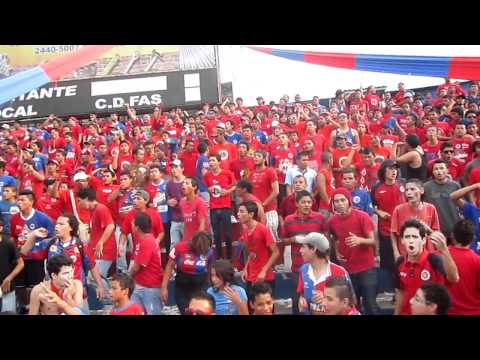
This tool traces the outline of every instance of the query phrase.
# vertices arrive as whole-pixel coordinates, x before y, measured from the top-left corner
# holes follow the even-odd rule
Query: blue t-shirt
[[[207,293],[213,296],[215,300],[215,313],[218,315],[239,315],[239,310],[237,306],[226,296],[224,292],[220,291],[216,292],[211,286],[207,291]],[[231,288],[238,293],[242,301],[247,301],[247,296],[245,291],[242,287],[235,285],[231,285]]]
[[[475,237],[470,247],[475,253],[480,254],[480,209],[474,205],[466,201],[463,210],[463,214],[465,218],[471,221],[475,226]]]
[[[17,187],[17,181],[14,177],[7,175],[3,176],[0,176],[0,200],[4,199],[3,198],[3,187],[7,185],[15,187]]]
[[[19,212],[20,211],[15,201],[11,202],[9,202],[5,200],[1,200],[0,203],[0,217],[3,221],[4,233],[9,234],[10,232],[10,222],[11,216]]]
[[[48,162],[48,157],[41,153],[37,152],[34,156],[32,160],[34,161],[35,166],[36,170],[41,172],[45,172]]]
[[[354,208],[361,210],[367,213],[371,216],[373,215],[374,211],[370,194],[366,191],[361,189],[355,189],[352,193],[352,198],[353,204],[352,204]]]
[[[225,134],[225,138],[227,142],[234,144],[237,144],[242,138],[242,137],[238,132],[237,134],[236,132],[231,135],[229,135]]]
[[[208,157],[205,155],[201,154],[198,158],[196,168],[196,173],[195,178],[198,184],[198,191],[200,192],[204,192],[208,191],[208,187],[207,186],[204,182],[203,180],[202,169],[207,169],[209,168]]]
[[[262,144],[266,145],[268,140],[266,134],[262,131],[261,130],[257,130],[255,134],[255,136],[261,143]]]

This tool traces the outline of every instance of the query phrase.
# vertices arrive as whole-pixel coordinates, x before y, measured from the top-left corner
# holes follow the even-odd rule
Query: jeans
[[[393,284],[393,275],[395,270],[392,243],[389,235],[383,235],[379,232],[379,243],[380,267],[381,279],[385,281],[379,281],[379,285],[384,285],[379,287],[379,291],[386,291],[393,292],[394,289]]]
[[[109,290],[110,286],[107,280],[108,272],[112,264],[112,260],[106,260],[96,259],[96,264],[98,268],[100,274],[102,278],[103,288],[107,291]]]
[[[378,314],[378,306],[376,302],[377,284],[377,272],[375,268],[374,268],[357,273],[353,274],[349,274],[351,279],[352,283],[359,305],[360,305],[360,298],[363,309],[363,313],[367,315],[373,315]]]
[[[160,297],[160,288],[148,288],[137,285],[131,297],[131,301],[142,306],[145,310],[147,315],[160,315],[163,307],[163,303]]]
[[[229,208],[223,208],[221,209],[214,209],[210,210],[210,216],[212,224],[212,228],[214,236],[217,259],[223,258],[222,237],[223,233],[223,240],[225,241],[227,249],[227,258],[232,260],[232,226],[231,222],[232,210]]]
[[[2,298],[0,298],[0,311],[5,312],[7,311],[12,312],[16,312],[16,300],[15,291],[12,291],[6,294],[3,294]]]
[[[119,254],[116,260],[116,263],[117,271],[126,272],[127,272],[128,268],[126,256],[126,251],[122,252],[124,253]],[[119,247],[120,237],[121,231],[120,226],[117,225],[115,229],[115,236],[117,247],[118,249]],[[128,234],[128,241],[130,237]]]
[[[171,221],[170,234],[170,249],[172,248],[178,243],[182,240],[184,231],[184,223],[182,222]]]
[[[293,285],[292,304],[292,314],[295,315],[300,315],[299,308],[298,303],[299,305],[299,295],[297,292],[299,277],[299,273],[297,272],[291,272],[292,283]]]

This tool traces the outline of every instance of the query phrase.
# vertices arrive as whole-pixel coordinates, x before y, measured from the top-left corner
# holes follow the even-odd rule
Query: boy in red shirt
[[[375,249],[374,224],[368,214],[360,210],[352,208],[352,200],[350,192],[344,188],[337,188],[332,195],[333,208],[335,213],[327,222],[327,229],[335,241],[337,258],[342,266],[348,271],[358,298],[362,298],[362,303],[366,314],[373,315],[378,312],[378,306],[376,302],[377,279],[375,265]]]
[[[279,184],[276,172],[273,168],[269,168],[265,166],[266,154],[264,151],[259,150],[254,153],[255,170],[250,175],[249,180],[253,187],[253,194],[262,202],[267,220],[267,225],[270,229],[275,239],[278,239],[278,225],[279,223],[277,209],[277,197],[279,193]]]
[[[135,287],[135,283],[131,276],[123,273],[115,273],[112,278],[110,291],[109,291],[112,302],[113,300],[114,306],[111,311],[110,315],[145,315],[145,312],[141,305],[131,302],[130,299]]]
[[[231,235],[232,231],[231,219],[232,215],[232,208],[231,193],[235,191],[235,179],[233,173],[228,170],[224,170],[220,168],[221,156],[218,154],[210,154],[209,159],[210,171],[204,175],[204,182],[208,188],[210,195],[210,216],[215,242],[216,251],[217,255],[217,259],[223,258],[222,239],[225,241],[227,249],[227,258],[231,260],[232,254],[232,239]]]
[[[138,240],[134,250],[133,263],[130,272],[136,283],[135,289],[132,295],[132,302],[142,305],[148,315],[160,315],[163,305],[160,295],[160,290],[163,277],[163,270],[161,264],[161,256],[159,243],[155,237],[151,234],[152,224],[149,215],[142,213],[135,215],[134,224],[134,232]]]
[[[90,188],[83,188],[78,193],[79,204],[81,208],[89,210],[90,214],[90,222],[91,226],[90,231],[90,247],[95,250],[95,259],[101,275],[105,278],[108,276],[108,272],[113,262],[117,257],[117,248],[114,233],[115,225],[109,209],[104,205],[96,201],[96,194],[94,190]]]
[[[184,222],[184,231],[182,241],[190,241],[196,232],[200,231],[210,233],[208,214],[208,206],[204,199],[198,194],[198,185],[196,179],[188,176],[182,184],[182,193],[186,196],[180,200],[180,207],[183,214]]]
[[[244,227],[241,239],[246,245],[248,250],[248,258],[242,278],[247,284],[247,294],[251,294],[252,285],[256,283],[267,282],[273,290],[275,286],[275,275],[273,271],[273,266],[279,257],[280,253],[269,229],[264,225],[254,220],[258,214],[258,206],[253,202],[248,201],[240,204],[237,215],[240,222]]]

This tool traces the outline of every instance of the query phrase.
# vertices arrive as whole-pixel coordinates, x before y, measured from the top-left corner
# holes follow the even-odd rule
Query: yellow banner
[[[0,45],[0,55],[6,56],[9,65],[12,69],[35,66],[44,61],[79,49],[82,45]],[[101,58],[110,58],[116,55],[123,56],[129,56],[137,53],[140,55],[150,54],[155,50],[158,54],[169,53],[178,53],[179,49],[179,45],[119,45],[102,56]]]

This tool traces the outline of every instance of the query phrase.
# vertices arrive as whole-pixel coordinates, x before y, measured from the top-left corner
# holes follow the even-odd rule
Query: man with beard
[[[448,177],[448,170],[446,164],[443,160],[435,160],[433,164],[433,179],[424,184],[424,200],[429,203],[433,204],[436,208],[439,218],[441,231],[447,238],[451,238],[451,233],[456,222],[460,219],[457,207],[454,202],[450,198],[450,194],[461,188],[457,182],[451,181]]]

